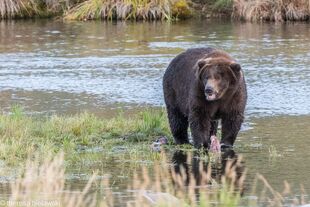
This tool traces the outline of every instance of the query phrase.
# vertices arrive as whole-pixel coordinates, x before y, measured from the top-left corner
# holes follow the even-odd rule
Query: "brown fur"
[[[210,136],[216,134],[219,119],[222,123],[222,137],[221,142],[223,146],[233,146],[234,142],[242,124],[247,96],[246,87],[242,71],[240,65],[225,52],[209,48],[197,48],[190,49],[180,54],[172,60],[165,73],[163,80],[164,97],[167,109],[170,127],[175,140],[176,144],[189,143],[187,130],[189,125],[191,130],[195,147],[208,146],[210,142]]]

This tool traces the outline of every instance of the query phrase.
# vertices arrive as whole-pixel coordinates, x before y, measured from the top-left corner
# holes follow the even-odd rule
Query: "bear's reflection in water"
[[[244,189],[245,168],[244,163],[240,157],[231,149],[227,150],[221,153],[220,157],[211,162],[210,159],[203,159],[199,153],[190,154],[183,151],[177,151],[172,155],[173,171],[174,177],[180,176],[183,183],[182,184],[175,182],[179,179],[173,179],[175,188],[181,185],[186,186],[193,186],[195,191],[196,197],[196,201],[200,200],[199,199],[199,193],[201,189],[208,189],[212,187],[214,183],[221,184],[226,181],[226,184],[232,184],[236,192],[240,192],[241,196],[243,195]],[[207,155],[203,155],[204,157]]]

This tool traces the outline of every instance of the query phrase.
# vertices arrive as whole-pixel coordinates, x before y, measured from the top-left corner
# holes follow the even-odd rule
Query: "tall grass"
[[[96,206],[97,201],[95,195],[90,192],[90,188],[96,177],[95,173],[89,180],[82,191],[70,191],[65,188],[65,179],[64,156],[62,152],[53,158],[51,157],[45,158],[41,164],[38,158],[33,161],[32,159],[28,159],[24,170],[24,174],[19,177],[16,181],[11,184],[11,196],[7,202],[7,206],[62,206],[73,207]]]
[[[18,13],[20,13],[21,7],[20,1],[16,2],[11,0],[4,0],[0,1],[0,16],[3,18],[9,18],[13,17]]]
[[[63,15],[66,20],[82,20],[105,19],[112,19],[125,20],[129,19],[140,20],[164,20],[162,19],[170,20],[173,18],[187,18],[191,16],[191,11],[186,0],[0,0],[0,19],[2,19],[36,17],[45,17]]]
[[[241,164],[241,159],[233,159],[225,160],[224,171],[219,179],[214,179],[210,163],[207,167],[205,163],[189,154],[184,158],[187,160],[185,165],[168,165],[166,160],[160,163],[155,163],[153,167],[149,172],[146,167],[136,169],[132,182],[127,188],[127,192],[134,192],[134,196],[129,200],[121,200],[129,206],[146,206],[144,207],[153,206],[183,206],[204,207],[219,206],[217,207],[258,206],[295,206],[304,205],[307,201],[303,193],[299,198],[291,196],[289,183],[285,182],[283,193],[276,192],[262,175],[258,174],[254,180],[252,196],[260,194],[257,200],[245,200],[242,198],[245,176],[245,172],[240,176],[237,171]],[[70,190],[70,186],[66,185],[64,161],[64,156],[62,152],[53,157],[48,157],[41,161],[36,157],[27,160],[23,173],[15,182],[11,183],[11,192],[10,197],[6,204],[9,206],[20,206],[24,204],[40,206],[65,206],[69,207],[90,206],[114,206],[114,201],[117,194],[113,193],[108,178],[101,179],[97,179],[96,172],[92,175],[85,186],[80,190]],[[263,186],[261,192],[255,192],[256,188],[259,183]]]
[[[166,160],[162,160],[164,162],[155,164],[152,173],[145,168],[139,169],[134,173],[132,184],[128,187],[128,191],[135,192],[133,200],[129,201],[124,201],[129,206],[174,206],[177,204],[183,206],[212,206],[212,202],[218,202],[222,206],[229,206],[233,207],[238,205],[240,201],[240,194],[236,188],[234,182],[237,178],[235,165],[239,164],[229,160],[221,181],[221,186],[217,186],[211,175],[211,167],[205,168],[203,162],[199,162],[199,175],[194,175],[192,171],[186,172],[182,165],[180,171],[173,167],[169,167]],[[38,158],[34,159],[28,159],[24,168],[24,172],[16,181],[11,184],[11,195],[9,201],[7,201],[10,206],[18,206],[22,203],[49,203],[58,206],[76,207],[81,206],[113,206],[114,200],[113,194],[107,180],[96,181],[96,173],[91,177],[85,187],[80,191],[76,191],[72,192],[65,184],[65,178],[64,157],[62,152],[53,158],[49,157],[41,161]],[[92,188],[96,182],[104,182],[100,185],[105,187],[104,195],[97,195]],[[216,185],[216,189],[210,190],[211,185]],[[193,158],[189,154],[188,161]],[[185,181],[189,178],[189,182]]]
[[[302,21],[309,20],[310,16],[310,1],[306,0],[248,0],[250,1],[244,0],[234,0],[233,13],[233,17],[240,19],[252,21],[274,21],[278,22],[289,21]]]
[[[64,9],[70,5],[71,0],[1,0],[0,3],[0,19],[22,18],[37,17],[47,17],[53,15],[55,15],[61,13]]]
[[[79,4],[68,11],[64,19],[73,20],[79,20],[102,19],[115,19],[124,20],[128,19],[145,20],[149,20],[164,19],[171,20],[170,4],[169,0],[116,0],[118,1],[110,0],[88,0],[80,4]]]

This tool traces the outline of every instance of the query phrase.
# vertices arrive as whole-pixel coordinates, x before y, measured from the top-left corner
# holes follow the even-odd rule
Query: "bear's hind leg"
[[[184,144],[189,143],[188,136],[188,131],[187,133],[188,127],[188,118],[181,113],[179,109],[167,106],[168,117],[171,131],[174,138],[176,144]]]

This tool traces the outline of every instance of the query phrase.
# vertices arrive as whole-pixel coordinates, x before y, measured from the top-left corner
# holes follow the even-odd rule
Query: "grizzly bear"
[[[188,126],[190,126],[194,146],[198,148],[203,147],[207,148],[210,144],[210,139],[211,135],[216,135],[218,126],[218,120],[221,120],[222,129],[221,146],[223,148],[232,147],[239,131],[244,118],[244,114],[247,97],[246,85],[243,73],[239,64],[229,55],[223,51],[211,48],[192,48],[180,54],[172,60],[165,72],[163,79],[163,83],[164,97],[167,110],[170,128],[176,144],[182,144],[189,143],[188,134]]]

